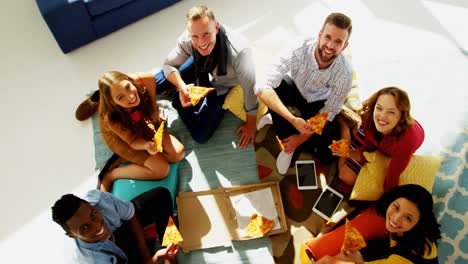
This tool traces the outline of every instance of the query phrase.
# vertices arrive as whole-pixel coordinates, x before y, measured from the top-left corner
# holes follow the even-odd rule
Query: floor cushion
[[[122,199],[129,201],[131,200],[140,194],[155,188],[158,187],[164,187],[170,191],[173,202],[173,208],[176,208],[175,198],[178,192],[177,188],[178,178],[178,172],[180,161],[178,162],[170,164],[170,169],[169,173],[167,177],[161,180],[147,181],[143,180],[123,179],[119,179],[114,182],[112,190],[112,194]]]
[[[364,152],[364,155],[367,161],[362,167],[358,175],[350,198],[351,200],[372,201],[378,200],[384,192],[384,183],[391,157],[389,157],[377,150],[373,152]],[[413,155],[409,163],[400,176],[399,185],[410,184],[417,184],[423,186],[430,192],[432,191],[435,175],[440,166],[442,161],[442,157],[417,155]]]

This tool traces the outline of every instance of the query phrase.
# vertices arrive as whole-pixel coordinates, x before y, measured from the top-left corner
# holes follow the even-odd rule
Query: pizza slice
[[[349,147],[350,145],[349,140],[346,139],[342,139],[337,141],[335,140],[333,140],[331,145],[329,145],[329,147],[332,151],[340,154],[344,156],[348,156],[350,148]]]
[[[256,214],[253,214],[246,228],[246,236],[252,238],[262,237],[264,235],[272,229],[275,223],[275,221]]]
[[[366,243],[363,237],[356,228],[353,227],[348,219],[346,219],[345,228],[345,234],[343,243],[341,249],[342,252],[350,251],[351,252],[357,251],[365,247],[366,247]]]
[[[324,113],[320,113],[309,119],[307,121],[313,128],[314,132],[318,134],[319,135],[321,135],[324,127],[326,123],[328,115],[328,112],[322,112]]]
[[[177,244],[182,241],[183,241],[182,237],[172,218],[173,217],[169,217],[168,223],[166,228],[164,234],[162,242],[162,246],[167,246],[172,243],[173,244]]]
[[[278,137],[277,135],[276,138],[278,145],[280,149],[280,150],[284,150],[284,144],[283,146],[282,142]]]
[[[191,100],[192,105],[194,106],[198,104],[202,98],[203,98],[210,92],[216,89],[212,88],[208,88],[199,86],[189,86],[188,89],[188,93],[190,94]]]
[[[154,135],[154,139],[153,140],[156,145],[157,152],[162,152],[163,150],[163,145],[162,143],[163,139],[163,135],[165,123],[165,121],[163,120],[160,125],[158,129],[155,133]]]

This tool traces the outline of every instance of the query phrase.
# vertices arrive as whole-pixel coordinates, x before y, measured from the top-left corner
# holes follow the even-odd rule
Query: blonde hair
[[[209,17],[211,21],[216,21],[214,14],[212,10],[206,6],[194,6],[187,12],[186,16],[187,22],[189,22],[197,20],[205,16],[207,16]]]

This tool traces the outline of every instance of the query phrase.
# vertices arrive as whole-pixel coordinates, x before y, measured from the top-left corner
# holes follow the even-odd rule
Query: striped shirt
[[[347,60],[343,54],[338,55],[334,62],[327,69],[320,69],[314,55],[314,51],[317,44],[316,39],[306,39],[297,46],[279,58],[272,68],[266,75],[263,80],[259,80],[255,88],[255,95],[261,91],[267,89],[273,89],[279,86],[282,80],[288,73],[294,81],[300,93],[308,103],[321,100],[326,100],[324,107],[319,112],[329,112],[328,120],[332,121],[336,115],[341,111],[343,104],[352,86],[353,72],[352,66]]]

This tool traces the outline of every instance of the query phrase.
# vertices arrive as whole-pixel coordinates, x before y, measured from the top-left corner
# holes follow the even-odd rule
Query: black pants
[[[131,201],[135,208],[135,213],[139,219],[142,227],[155,223],[157,231],[160,240],[162,240],[169,218],[172,214],[173,209],[172,206],[172,201],[170,192],[166,189],[162,187],[158,187],[139,195]],[[134,235],[128,222],[123,222],[125,223],[114,232],[115,242],[126,254],[129,260],[129,264],[136,263],[142,263],[140,252],[136,243]],[[154,241],[148,241],[148,245],[151,253],[154,247]]]
[[[306,120],[318,114],[325,104],[326,100],[315,101],[309,103],[303,98],[293,80],[288,76],[286,76],[275,90],[275,91],[282,102],[295,116],[300,117]],[[332,140],[336,140],[340,138],[340,127],[337,121],[334,120],[326,125],[322,133],[322,135],[314,134],[305,142],[300,147],[300,149],[304,149],[312,154],[321,162],[327,164],[336,159],[336,157],[332,155],[330,150],[328,147],[332,142]],[[273,122],[273,126],[278,136],[281,140],[293,135],[300,133],[291,123],[278,114],[270,110]]]

